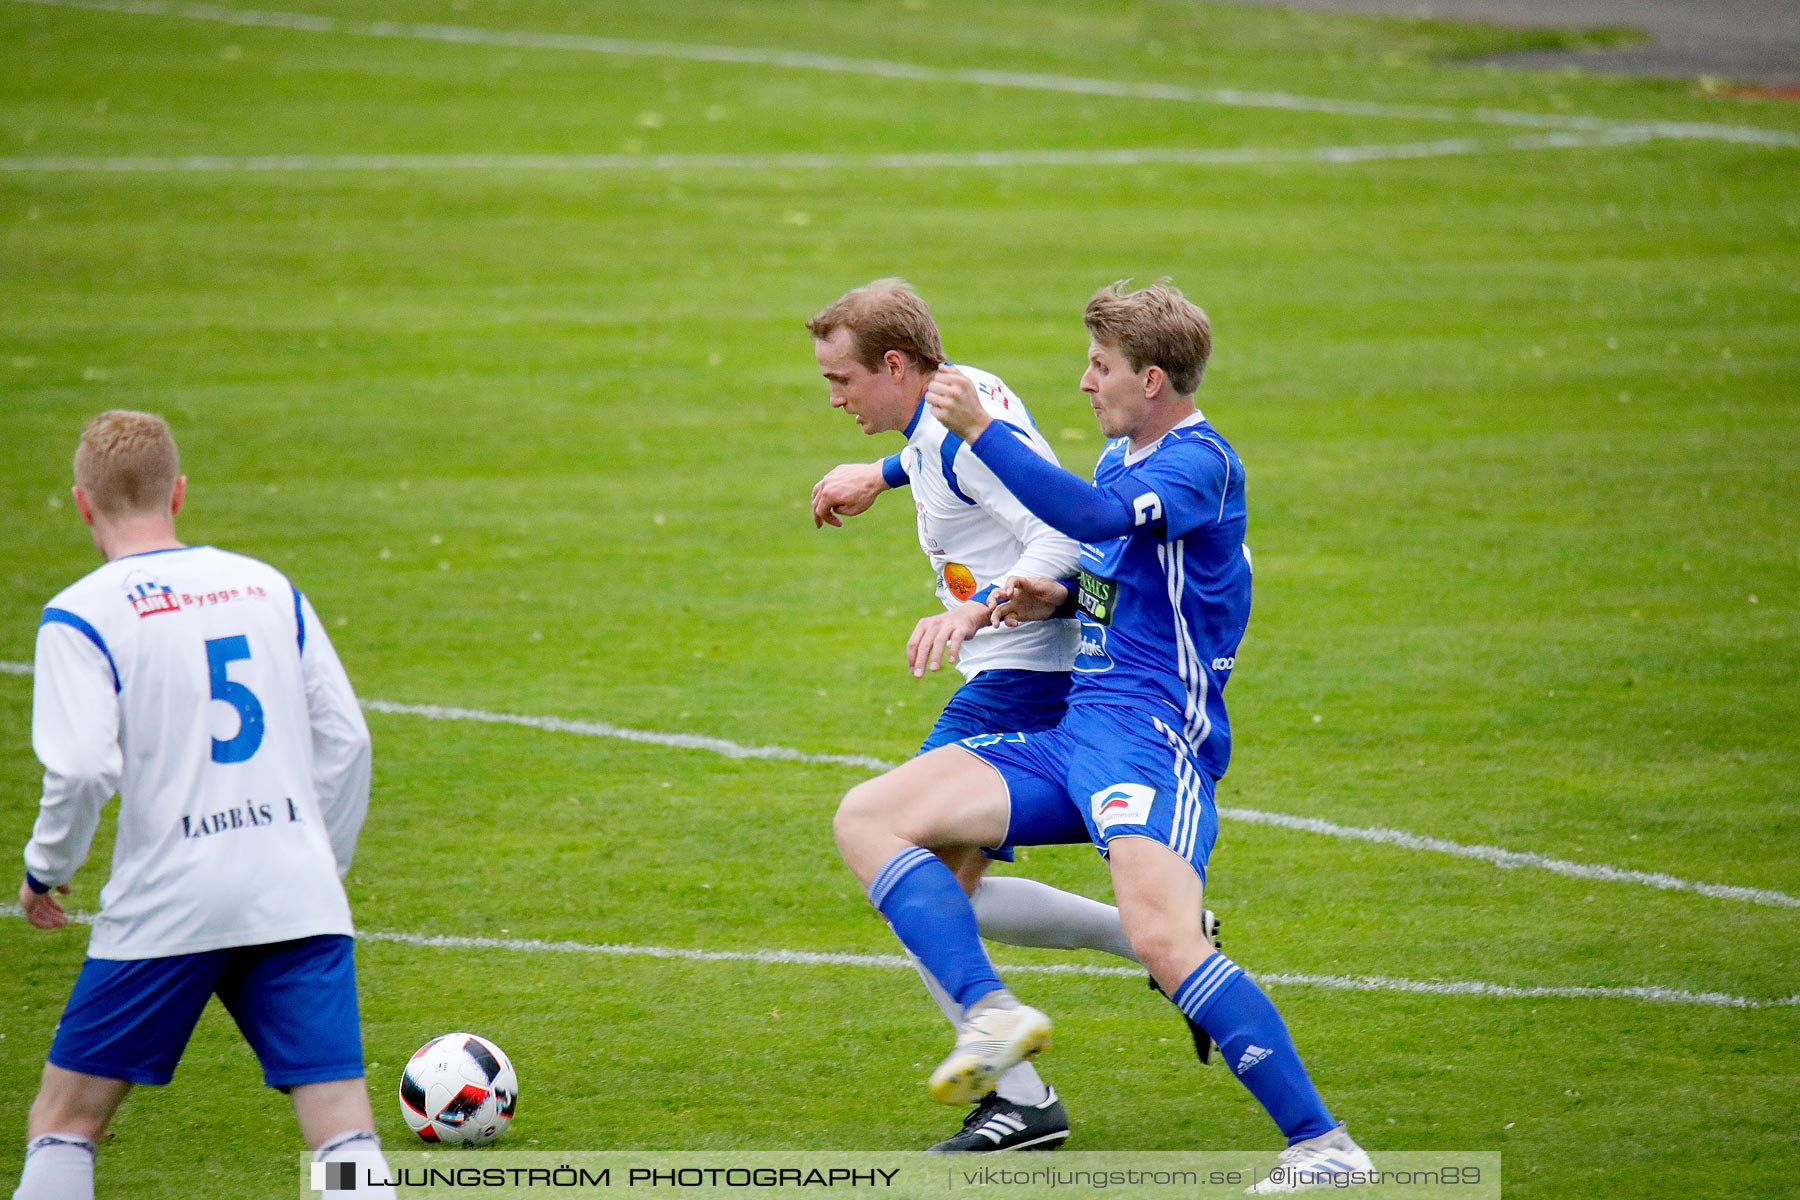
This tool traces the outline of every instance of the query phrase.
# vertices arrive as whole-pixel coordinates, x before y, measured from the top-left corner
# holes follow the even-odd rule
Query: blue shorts
[[[961,686],[951,697],[918,752],[922,754],[968,737],[1000,730],[1036,732],[1053,728],[1065,715],[1071,679],[1070,673],[1008,669],[983,671]]]
[[[1145,837],[1166,846],[1191,863],[1203,881],[1218,829],[1213,780],[1195,761],[1191,747],[1179,731],[1179,714],[1165,722],[1152,711],[1125,707],[1086,705],[1071,708],[1062,722],[1049,731],[990,734],[964,739],[958,744],[997,769],[1007,788],[1011,807],[1007,845],[1063,844],[1088,840],[1105,855],[1108,842],[1117,837]]]
[[[955,691],[921,746],[919,754],[978,735],[1001,729],[1034,732],[1051,729],[1065,716],[1071,677],[1070,673],[997,668],[979,673]],[[983,850],[988,857],[1011,863],[1015,857],[1010,845]]]
[[[167,1085],[209,998],[216,993],[258,1057],[267,1085],[284,1089],[303,1084],[361,1077],[364,1073],[351,936],[325,935],[292,941],[138,960],[86,959],[54,1036],[48,1061],[62,1069],[140,1084]]]

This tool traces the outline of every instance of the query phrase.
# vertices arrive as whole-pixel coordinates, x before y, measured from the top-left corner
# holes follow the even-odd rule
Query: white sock
[[[924,965],[922,961],[908,950],[907,956],[923,981],[928,992],[954,1028],[960,1028],[963,1012],[962,1008]]]
[[[1032,1106],[1041,1103],[1048,1098],[1049,1090],[1029,1061],[1018,1064],[1002,1075],[995,1089],[1002,1098],[1023,1106]],[[908,952],[908,956],[932,997],[953,1027],[960,1027],[963,1010],[916,956]]]
[[[1136,962],[1136,958],[1123,931],[1117,907],[1018,876],[984,877],[971,898],[982,938],[1011,945],[1053,949],[1094,949]]]
[[[20,1183],[13,1196],[14,1200],[93,1200],[95,1143],[91,1140],[72,1134],[49,1133],[32,1140],[27,1146]]]
[[[373,1131],[364,1130],[344,1133],[327,1141],[313,1153],[314,1173],[318,1175],[322,1164],[349,1163],[354,1165],[355,1195],[358,1199],[394,1200],[395,1192],[392,1187],[380,1186],[379,1182],[392,1178],[377,1136]],[[370,1186],[369,1179],[372,1174],[378,1186]]]
[[[1028,1061],[1021,1061],[1001,1076],[995,1087],[996,1092],[1004,1099],[1024,1107],[1031,1107],[1042,1103],[1049,1098],[1049,1088],[1036,1071],[1034,1064]]]

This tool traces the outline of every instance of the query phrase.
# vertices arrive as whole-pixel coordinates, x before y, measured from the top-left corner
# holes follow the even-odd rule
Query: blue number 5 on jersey
[[[228,674],[229,663],[250,659],[251,653],[245,635],[234,636],[206,640],[212,698],[231,705],[238,713],[240,720],[238,733],[229,740],[211,739],[211,757],[214,762],[227,764],[244,762],[255,754],[264,737],[264,713],[260,701],[247,686],[231,679]]]

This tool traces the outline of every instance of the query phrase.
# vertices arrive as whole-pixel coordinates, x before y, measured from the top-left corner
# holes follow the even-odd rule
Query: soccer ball
[[[492,1042],[471,1033],[455,1032],[433,1038],[414,1052],[403,1070],[399,1088],[400,1109],[408,1126],[426,1143],[477,1146],[494,1141],[508,1129],[516,1108],[519,1088],[515,1071],[504,1052]]]

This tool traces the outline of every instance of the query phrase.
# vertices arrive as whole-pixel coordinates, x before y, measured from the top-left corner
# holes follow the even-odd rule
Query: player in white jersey
[[[1373,1166],[1314,1087],[1284,1020],[1264,991],[1212,942],[1199,916],[1218,828],[1214,792],[1229,762],[1230,730],[1222,697],[1251,608],[1244,464],[1195,406],[1213,343],[1204,311],[1164,281],[1131,292],[1123,282],[1094,293],[1083,315],[1091,336],[1082,386],[1110,443],[1090,483],[1025,452],[987,413],[971,380],[941,370],[928,387],[926,404],[1036,515],[1082,542],[1082,572],[1072,580],[1008,580],[995,620],[1052,618],[1066,601],[1080,614],[1084,642],[1066,717],[1051,731],[993,732],[920,757],[850,791],[833,822],[840,850],[900,939],[969,1011],[955,1046],[930,1078],[932,1094],[944,1103],[964,1103],[996,1075],[1049,1045],[1050,1020],[1009,993],[976,934],[972,906],[939,856],[943,848],[1042,844],[1066,839],[1090,841],[1106,859],[1127,931],[1168,999],[1215,1040],[1233,1071],[1288,1140],[1279,1165],[1249,1188],[1255,1194],[1354,1184]]]
[[[842,517],[865,511],[887,487],[910,485],[917,515],[919,542],[933,569],[943,612],[921,619],[908,643],[908,664],[916,677],[953,659],[966,680],[945,707],[919,753],[990,731],[1051,728],[1064,714],[1077,641],[1072,619],[991,628],[989,596],[1003,579],[1074,570],[1078,546],[1031,514],[924,404],[924,391],[945,360],[939,332],[924,301],[902,281],[888,278],[849,292],[808,322],[821,372],[830,384],[831,404],[853,416],[866,433],[902,432],[907,440],[901,451],[879,464],[838,466],[813,489],[814,523],[840,525]],[[1010,848],[946,858],[972,899],[982,936],[1014,945],[1095,949],[1135,960],[1114,907],[1019,877],[983,878],[990,858],[1012,859]],[[933,1149],[983,1151],[1055,1146],[1067,1137],[1068,1123],[1060,1102],[1027,1062],[998,1080],[994,1092],[981,1098],[960,1132]],[[997,376],[961,364],[996,424],[1050,464],[1057,460],[1020,399]],[[927,987],[954,1025],[961,1023],[962,1007],[920,966]]]
[[[167,1084],[208,999],[217,994],[262,1062],[265,1082],[290,1093],[303,1135],[316,1158],[387,1180],[363,1072],[348,903],[342,885],[368,805],[370,737],[343,668],[309,602],[279,571],[254,559],[177,540],[174,525],[187,491],[174,440],[161,417],[111,410],[87,423],[75,459],[75,504],[107,563],[56,596],[44,611],[36,648],[32,743],[46,770],[40,812],[26,851],[20,904],[32,925],[55,930],[70,919],[58,901],[89,852],[102,807],[117,791],[121,799],[112,865],[83,966],[55,1034],[29,1121],[27,1154],[15,1200],[86,1200],[94,1195],[94,1145],[133,1084]]]

